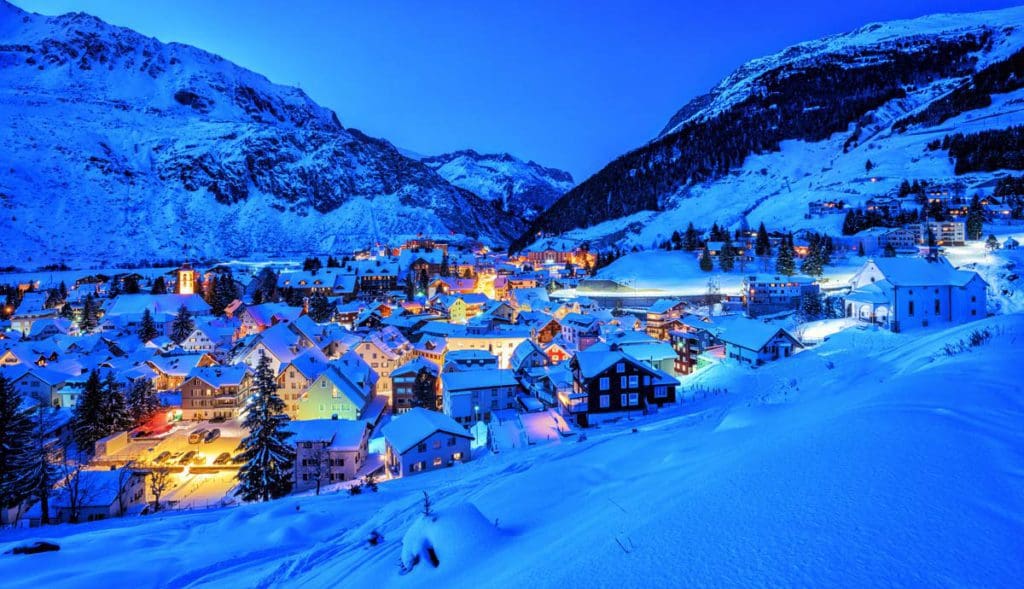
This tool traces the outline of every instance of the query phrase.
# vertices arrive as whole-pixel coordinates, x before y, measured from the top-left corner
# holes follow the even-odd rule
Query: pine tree
[[[683,249],[687,251],[696,251],[700,246],[700,237],[692,222],[690,222],[684,234],[682,244]]]
[[[822,251],[822,245],[819,239],[811,241],[808,254],[804,259],[801,265],[801,271],[805,274],[811,276],[820,276],[823,274]]]
[[[722,249],[719,254],[719,265],[722,271],[729,272],[734,268],[735,262],[735,256],[731,240],[728,233],[726,232]]]
[[[31,443],[32,426],[31,411],[25,407],[23,396],[16,389],[13,382],[0,373],[0,508],[7,508],[20,505],[32,495],[32,488],[26,472]]]
[[[804,321],[812,321],[820,318],[822,314],[822,302],[819,294],[809,292],[805,292],[801,297],[801,303],[800,312]]]
[[[113,372],[108,372],[102,383],[103,397],[103,412],[104,436],[130,429],[134,424],[129,412],[126,399],[121,386],[116,379]]]
[[[106,436],[106,421],[104,413],[106,403],[103,398],[104,392],[99,374],[94,369],[90,374],[74,409],[72,425],[74,440],[80,452],[92,453],[96,441]]]
[[[89,333],[95,330],[98,326],[98,308],[91,294],[88,294],[84,300],[83,307],[79,323],[79,329],[84,333]]]
[[[41,513],[41,524],[49,524],[49,498],[53,488],[58,479],[56,448],[53,439],[54,426],[58,418],[58,410],[50,405],[48,399],[37,399],[37,403],[32,415],[32,428],[30,436],[30,442],[23,466],[23,475],[33,498],[39,501]]]
[[[986,248],[991,251],[1001,248],[998,240],[994,234],[990,234],[986,241]]]
[[[972,199],[971,203],[969,207],[966,222],[966,238],[969,240],[980,240],[982,235],[984,220],[984,212],[978,196],[976,194]]]
[[[207,304],[209,304],[214,314],[218,314],[219,280],[216,274],[212,274],[209,279],[200,286],[200,292]]]
[[[141,289],[140,288],[137,276],[132,274],[125,277],[123,281],[123,285],[125,294],[139,294]]]
[[[788,239],[784,237],[776,259],[776,272],[783,275],[790,276],[794,275],[796,269],[792,246]]]
[[[126,401],[128,413],[134,425],[140,425],[159,410],[161,406],[160,400],[151,380],[147,378],[139,378],[133,381],[126,397]]]
[[[842,228],[842,235],[855,235],[859,230],[857,215],[854,210],[849,210],[845,215]]]
[[[221,315],[225,313],[226,308],[238,298],[238,293],[232,272],[229,270],[222,274],[218,280],[215,299],[216,303],[214,310],[216,314]]]
[[[66,301],[68,296],[68,290],[64,281],[61,281],[59,285],[58,290],[60,297],[60,301]]]
[[[864,246],[863,241],[859,241],[858,244],[857,254],[859,257],[863,257],[866,255]]]
[[[896,257],[896,251],[894,247],[891,243],[886,243],[883,250],[883,257],[890,258]]]
[[[191,334],[194,329],[194,322],[188,309],[184,304],[179,307],[178,313],[172,324],[172,328],[170,337],[175,343],[180,344]]]
[[[289,419],[285,412],[285,402],[277,395],[277,387],[268,357],[260,356],[253,384],[253,394],[242,426],[249,432],[238,447],[245,462],[238,474],[239,485],[236,494],[246,501],[267,501],[285,496],[291,492],[295,453],[288,440],[293,434],[286,430]]]
[[[167,294],[167,290],[166,281],[163,276],[158,276],[154,281],[151,290],[151,294],[158,295]]]
[[[755,244],[755,254],[760,257],[766,257],[771,255],[771,242],[763,221],[758,228]]]
[[[713,265],[709,250],[705,245],[700,256],[699,262],[699,266],[701,270],[705,272],[709,272],[713,270]]]
[[[333,314],[332,306],[325,295],[317,291],[310,300],[308,313],[311,319],[318,323],[324,323],[329,322]]]
[[[150,311],[147,307],[144,311],[137,334],[140,340],[145,343],[155,339],[159,334]]]

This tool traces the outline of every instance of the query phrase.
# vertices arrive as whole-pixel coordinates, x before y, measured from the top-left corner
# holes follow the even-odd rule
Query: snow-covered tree
[[[24,474],[34,499],[39,501],[41,512],[41,524],[49,524],[49,499],[58,477],[58,459],[60,451],[53,438],[53,431],[58,419],[58,410],[49,404],[48,399],[37,399],[37,403],[32,415],[33,422],[28,451],[24,458]]]
[[[173,322],[170,337],[174,342],[179,344],[185,340],[190,335],[194,328],[194,322],[191,313],[184,304],[179,307],[178,313]]]
[[[763,221],[759,226],[755,243],[755,254],[760,257],[766,257],[771,255],[771,242]]]
[[[309,304],[309,309],[308,313],[311,319],[318,323],[325,323],[331,320],[333,312],[332,306],[325,295],[317,291],[311,298]]]
[[[158,331],[149,309],[147,307],[143,313],[137,335],[142,342],[149,342],[158,336]]]
[[[166,281],[163,276],[158,276],[153,282],[151,290],[151,294],[158,295],[167,294],[167,290]]]
[[[133,381],[127,395],[127,409],[132,421],[135,425],[139,425],[159,410],[161,406],[160,400],[151,380],[147,378],[140,378]]]
[[[95,442],[106,436],[106,421],[104,413],[106,403],[103,398],[104,390],[99,373],[93,370],[90,374],[74,409],[74,415],[72,425],[74,441],[79,449],[86,452],[92,452]]]
[[[129,412],[126,398],[121,386],[116,379],[113,372],[108,372],[102,382],[104,403],[103,410],[105,432],[104,436],[130,429],[133,425],[133,421]]]
[[[783,275],[790,276],[794,275],[796,269],[792,244],[788,240],[789,238],[784,237],[776,259],[776,272]]]
[[[79,321],[79,328],[84,333],[89,333],[95,330],[98,326],[98,307],[92,295],[88,294],[84,299],[82,312]]]
[[[722,271],[727,272],[731,271],[734,267],[735,263],[735,254],[731,239],[726,231],[722,248],[719,254],[719,265]]]
[[[699,262],[699,266],[701,270],[705,272],[709,272],[713,270],[713,265],[709,250],[705,246],[700,256]]]
[[[23,395],[17,391],[12,381],[0,374],[0,508],[7,508],[20,505],[32,495],[31,483],[26,470],[30,448],[33,425],[30,409],[25,406]]]
[[[293,434],[285,429],[290,419],[285,412],[285,402],[277,395],[277,388],[269,358],[263,355],[258,363],[253,383],[253,391],[243,424],[248,433],[239,446],[244,463],[237,476],[240,483],[235,493],[246,501],[265,501],[285,496],[292,491],[295,452],[288,440]]]

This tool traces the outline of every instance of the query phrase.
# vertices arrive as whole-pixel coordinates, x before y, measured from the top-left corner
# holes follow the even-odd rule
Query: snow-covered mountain
[[[97,262],[183,255],[213,256],[322,251],[423,232],[435,234],[470,233],[486,241],[502,243],[522,230],[521,222],[468,191],[455,187],[428,167],[401,154],[392,144],[344,127],[333,112],[316,104],[298,88],[281,86],[217,56],[189,46],[161,42],[81,13],[50,17],[31,14],[0,0],[0,161],[0,232],[5,236],[0,264],[32,265],[56,260]]]
[[[865,26],[855,31],[800,44],[743,65],[707,94],[693,99],[670,119],[662,132],[649,143],[621,156],[571,190],[543,214],[514,245],[525,246],[539,233],[562,235],[571,239],[649,247],[692,222],[707,229],[714,222],[735,226],[765,221],[770,227],[796,229],[806,225],[836,233],[842,216],[825,219],[803,219],[809,201],[835,198],[856,205],[873,196],[894,193],[903,179],[962,185],[969,191],[993,187],[993,178],[1024,167],[1019,161],[980,169],[957,169],[955,156],[933,145],[949,134],[1001,130],[1024,121],[1024,6],[999,11],[932,16]]]
[[[473,150],[461,150],[455,152],[421,158],[421,162],[433,169],[452,184],[470,191],[495,204],[504,210],[512,212],[527,220],[532,220],[575,185],[569,172],[540,165],[533,161],[524,161],[509,154],[480,154]]]

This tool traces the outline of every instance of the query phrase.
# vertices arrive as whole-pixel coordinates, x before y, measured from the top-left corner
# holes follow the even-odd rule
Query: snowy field
[[[451,469],[381,484],[379,493],[306,497],[228,509],[1,532],[0,552],[27,540],[46,539],[61,543],[61,552],[29,556],[0,556],[0,577],[9,588],[117,586],[129,579],[134,587],[445,587],[889,586],[904,587],[1010,587],[1024,577],[1024,400],[1018,371],[1005,369],[1006,359],[1024,354],[1024,315],[1007,315],[920,336],[854,329],[836,334],[818,348],[758,369],[722,363],[686,381],[689,402],[658,414],[587,431],[586,441],[541,445],[490,456]],[[996,335],[986,344],[949,357],[943,348],[984,327]],[[398,562],[432,547],[440,563],[435,569],[425,559],[403,575]],[[436,520],[421,517],[423,489],[430,492]],[[375,530],[384,537],[376,547],[366,541]]]

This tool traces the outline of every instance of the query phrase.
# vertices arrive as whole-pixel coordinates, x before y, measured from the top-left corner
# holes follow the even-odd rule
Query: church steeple
[[[190,263],[186,262],[177,270],[177,286],[178,294],[190,295],[195,293],[195,272],[192,268]]]

